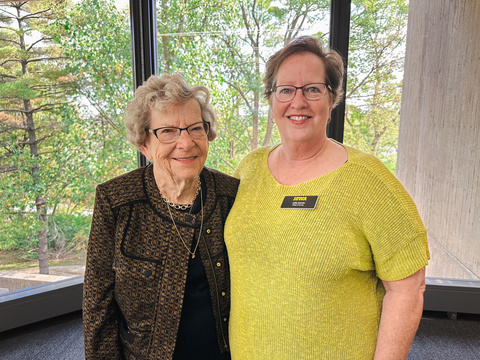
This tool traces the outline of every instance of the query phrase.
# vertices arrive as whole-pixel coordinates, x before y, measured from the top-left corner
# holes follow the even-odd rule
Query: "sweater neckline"
[[[330,139],[344,148],[347,152],[348,157],[346,162],[339,167],[316,178],[311,179],[301,183],[294,185],[284,185],[278,182],[273,175],[270,170],[268,166],[268,158],[271,152],[279,146],[281,145],[281,143],[267,147],[263,153],[263,158],[261,163],[263,168],[263,170],[267,172],[269,181],[273,183],[274,185],[287,188],[293,188],[298,187],[309,184],[314,182],[323,181],[328,179],[333,176],[336,176],[338,172],[344,171],[345,168],[348,167],[351,162],[352,156],[353,154],[350,147],[340,143],[335,140]]]

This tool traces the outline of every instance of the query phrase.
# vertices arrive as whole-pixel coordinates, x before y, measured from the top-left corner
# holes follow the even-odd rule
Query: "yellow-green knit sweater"
[[[226,222],[225,237],[230,262],[232,295],[230,323],[230,341],[233,360],[262,360],[373,359],[383,298],[385,291],[380,279],[390,281],[403,279],[425,266],[429,258],[426,231],[410,196],[392,174],[378,159],[347,147],[348,161],[341,167],[319,178],[294,186],[279,185],[267,169],[267,157],[273,147],[259,149],[247,156],[236,171],[241,181],[236,200]],[[279,208],[285,196],[307,196],[319,196],[315,210]]]

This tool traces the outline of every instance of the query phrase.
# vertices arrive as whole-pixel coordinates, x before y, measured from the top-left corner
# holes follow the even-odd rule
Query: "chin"
[[[305,142],[312,141],[312,139],[315,140],[315,138],[313,138],[311,133],[294,133],[292,132],[288,137],[286,137],[287,143],[288,141],[295,142]]]
[[[200,173],[203,167],[201,168],[198,167],[186,169],[172,169],[174,173],[174,177],[175,176],[182,179],[187,181],[195,179]]]

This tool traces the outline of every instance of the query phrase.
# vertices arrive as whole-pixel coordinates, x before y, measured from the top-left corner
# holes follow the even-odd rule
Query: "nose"
[[[291,102],[290,106],[294,108],[302,108],[306,106],[306,103],[307,101],[303,93],[303,89],[299,88],[301,89],[296,89],[296,91],[294,97]]]
[[[194,141],[186,130],[187,129],[182,129],[180,132],[180,134],[177,143],[177,147],[186,148],[190,148],[195,145]]]

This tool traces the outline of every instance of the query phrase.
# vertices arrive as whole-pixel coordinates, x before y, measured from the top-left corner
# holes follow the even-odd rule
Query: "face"
[[[160,143],[153,133],[149,133],[144,145],[142,147],[142,152],[148,159],[152,159],[157,171],[164,173],[175,181],[186,181],[195,179],[201,171],[206,161],[208,150],[208,141],[207,137],[199,139],[192,139],[186,131],[181,131],[181,134],[177,142],[169,144]],[[185,128],[191,125],[202,121],[200,105],[196,99],[191,99],[182,104],[174,104],[163,111],[160,111],[154,108],[151,109],[151,118],[150,129],[156,129],[162,127],[172,127]]]
[[[272,114],[278,127],[283,142],[296,142],[304,144],[314,144],[319,142],[319,140],[326,139],[326,126],[332,110],[330,103],[330,94],[328,91],[322,99],[314,101],[308,100],[304,97],[301,89],[298,89],[293,100],[286,103],[282,103],[277,101],[274,94],[272,94],[271,101]],[[276,85],[291,85],[299,87],[312,83],[325,83],[325,66],[322,60],[317,56],[311,53],[302,53],[289,56],[281,65],[279,68],[276,80]]]

